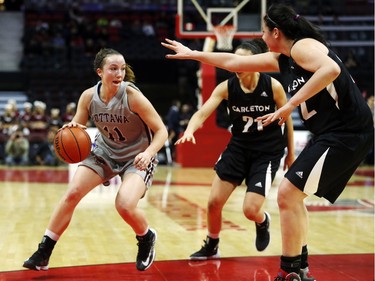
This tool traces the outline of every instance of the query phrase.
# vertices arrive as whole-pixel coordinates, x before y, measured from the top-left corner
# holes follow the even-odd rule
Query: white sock
[[[264,214],[264,218],[262,222],[260,223],[255,223],[259,226],[260,226],[266,221],[267,217],[265,213]]]
[[[141,234],[135,234],[138,236],[144,236],[148,233],[149,229],[148,227],[145,232]]]
[[[208,234],[207,234],[210,238],[215,239],[219,239],[219,234],[213,234],[208,232]]]
[[[60,237],[61,236],[57,234],[47,229],[46,228],[45,234],[43,234],[51,238],[52,240],[57,241],[58,241]]]

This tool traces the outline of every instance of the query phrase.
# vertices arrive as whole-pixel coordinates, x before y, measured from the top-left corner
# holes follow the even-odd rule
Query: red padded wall
[[[201,128],[196,131],[194,135],[196,140],[196,144],[188,143],[177,145],[176,150],[176,162],[180,164],[183,167],[213,167],[221,153],[225,148],[230,139],[231,135],[226,129],[220,128],[216,125],[216,117],[214,112],[205,122]],[[204,103],[210,96],[216,85],[216,72],[215,67],[203,64],[201,65],[202,72],[202,102]]]

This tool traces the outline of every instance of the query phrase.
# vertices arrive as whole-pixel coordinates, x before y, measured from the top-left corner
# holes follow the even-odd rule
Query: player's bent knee
[[[65,204],[72,205],[77,205],[84,196],[86,194],[84,194],[77,188],[71,188],[69,192],[65,195],[63,199]]]
[[[135,208],[125,202],[116,201],[115,207],[119,214],[123,217],[131,217],[134,212],[134,210]]]
[[[260,210],[261,209],[256,206],[247,206],[243,208],[243,212],[246,218],[252,221],[255,221],[258,214]]]

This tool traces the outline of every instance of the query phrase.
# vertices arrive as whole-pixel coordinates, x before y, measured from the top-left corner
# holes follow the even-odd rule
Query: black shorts
[[[350,178],[366,156],[374,141],[374,137],[373,133],[353,134],[341,133],[329,134],[313,137],[309,142],[285,175],[285,177],[299,189],[308,195],[314,194],[319,197],[324,197],[332,203],[334,203],[344,189]]]
[[[218,176],[221,180],[230,182],[238,186],[241,185],[244,179],[247,186],[247,192],[253,192],[262,195],[266,197],[269,193],[273,181],[280,165],[280,161],[284,154],[284,150],[273,153],[267,153],[242,145],[238,145],[232,142],[230,142],[219,158],[219,159],[215,165],[215,169]]]

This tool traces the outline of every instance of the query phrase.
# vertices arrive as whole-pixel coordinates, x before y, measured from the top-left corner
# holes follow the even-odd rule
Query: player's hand
[[[295,159],[295,157],[294,152],[288,152],[285,157],[284,162],[283,169],[284,171],[288,170],[291,166]]]
[[[83,125],[73,121],[70,122],[62,126],[63,127],[58,130],[60,130],[66,127],[79,127],[83,129],[87,129],[87,127]]]
[[[182,137],[175,142],[175,145],[180,144],[187,142],[193,142],[191,143],[196,144],[195,138],[194,138],[193,134],[187,133],[185,132]]]
[[[151,161],[152,155],[146,152],[140,152],[135,158],[133,163],[137,169],[142,171],[146,169],[150,163]]]
[[[167,42],[161,42],[162,46],[163,46],[175,52],[177,54],[168,54],[167,53],[166,58],[171,59],[187,59],[191,58],[191,54],[193,51],[189,48],[177,41],[166,38],[165,41]]]
[[[294,109],[295,107],[289,103],[286,103],[286,104],[274,112],[257,118],[256,120],[262,122],[263,126],[266,126],[277,120],[279,120],[278,123],[280,126],[286,122],[286,121],[289,117],[291,113]]]

